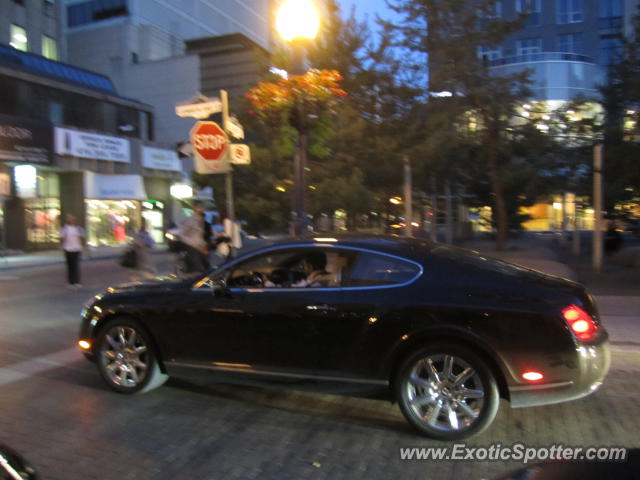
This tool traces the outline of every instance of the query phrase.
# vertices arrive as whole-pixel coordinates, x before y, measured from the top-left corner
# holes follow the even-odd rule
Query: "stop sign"
[[[221,129],[219,125],[214,122],[204,121],[199,121],[194,126],[191,131],[190,135],[195,154],[206,161],[214,161],[225,160],[229,142],[227,134]]]

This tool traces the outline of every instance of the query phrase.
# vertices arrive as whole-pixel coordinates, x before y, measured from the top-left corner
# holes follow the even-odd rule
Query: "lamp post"
[[[311,0],[284,0],[281,5],[276,18],[276,27],[281,37],[291,45],[293,55],[291,73],[295,75],[301,75],[305,73],[305,43],[316,36],[319,28],[319,18],[316,8]],[[306,167],[307,145],[305,115],[302,102],[297,102],[295,116],[298,123],[298,136],[294,158],[294,180],[293,211],[295,216],[293,223],[293,232],[295,236],[302,233],[306,223]]]

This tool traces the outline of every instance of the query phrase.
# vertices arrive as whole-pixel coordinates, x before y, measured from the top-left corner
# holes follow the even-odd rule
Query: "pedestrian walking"
[[[65,222],[60,232],[60,237],[62,250],[64,251],[67,269],[68,287],[76,289],[81,288],[80,279],[80,267],[79,265],[82,251],[86,243],[84,229],[76,224],[76,216],[69,214],[65,218]]]
[[[136,252],[136,264],[132,274],[132,281],[139,281],[143,279],[150,279],[155,277],[156,271],[151,258],[151,253],[154,245],[154,241],[146,228],[146,221],[143,217],[139,231],[134,238],[133,247]]]
[[[208,245],[205,241],[204,237],[205,233],[204,220],[204,207],[202,203],[198,201],[194,201],[192,207],[192,215],[182,222],[179,235],[180,240],[185,244],[186,253],[185,258],[185,273],[190,273],[203,272],[209,269],[208,254]]]

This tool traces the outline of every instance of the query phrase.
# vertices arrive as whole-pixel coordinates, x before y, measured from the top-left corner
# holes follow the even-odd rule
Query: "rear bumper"
[[[610,366],[610,351],[608,339],[596,345],[582,345],[576,348],[575,357],[575,376],[568,380],[549,384],[515,385],[509,386],[511,406],[515,408],[553,404],[574,400],[588,395],[598,389],[603,382]]]

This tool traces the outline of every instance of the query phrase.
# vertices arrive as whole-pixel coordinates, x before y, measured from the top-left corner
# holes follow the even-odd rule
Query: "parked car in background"
[[[340,385],[345,393],[373,396],[398,402],[403,415],[423,435],[449,441],[474,435],[491,425],[502,397],[516,408],[570,401],[589,394],[601,385],[609,368],[608,334],[601,322],[593,298],[577,283],[485,257],[475,252],[420,240],[392,237],[321,237],[273,243],[230,261],[208,274],[182,280],[112,286],[83,309],[79,344],[111,388],[122,393],[144,392],[160,385],[170,376],[211,374],[238,381],[242,379],[313,383],[319,390]]]

